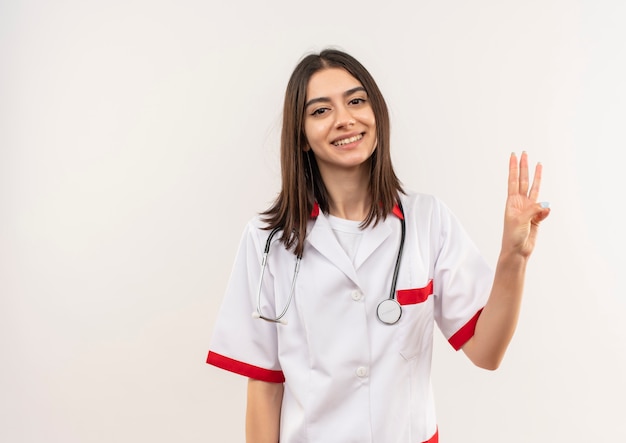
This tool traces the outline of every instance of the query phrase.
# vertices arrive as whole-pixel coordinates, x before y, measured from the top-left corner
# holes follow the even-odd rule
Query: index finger
[[[529,197],[532,201],[537,201],[539,193],[541,183],[542,175],[542,163],[537,163],[534,174],[533,182],[530,190]]]
[[[517,158],[516,154],[512,151],[509,161],[508,189],[508,195],[510,196],[519,194],[520,190],[519,189],[519,172]]]

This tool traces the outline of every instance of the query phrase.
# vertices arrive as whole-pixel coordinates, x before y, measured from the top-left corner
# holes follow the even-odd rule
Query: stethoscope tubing
[[[389,299],[395,299],[396,293],[397,281],[402,257],[406,234],[406,223],[404,217],[404,211],[402,206],[400,202],[398,202],[399,209],[402,215],[401,219],[401,239],[399,247],[392,280],[391,291],[390,289]]]
[[[377,316],[382,323],[389,324],[396,324],[401,317],[402,309],[396,298],[396,288],[406,235],[406,223],[404,217],[404,209],[398,200],[398,205],[401,215],[400,219],[401,223],[401,239],[394,269],[389,297],[381,302],[377,308]],[[287,324],[287,321],[283,318],[287,312],[294,296],[297,277],[299,272],[302,255],[297,256],[288,300],[284,308],[279,315],[273,318],[263,315],[261,311],[261,297],[263,280],[272,241],[274,237],[282,228],[277,226],[270,233],[266,241],[261,264],[261,269],[257,291],[257,303],[256,310],[252,314],[253,317],[276,323]],[[385,309],[391,307],[391,310]]]
[[[262,258],[261,271],[257,292],[257,306],[256,311],[252,314],[254,318],[259,318],[271,322],[286,324],[287,322],[283,318],[287,312],[293,298],[295,291],[295,287],[302,257],[301,254],[297,256],[288,300],[283,310],[277,317],[273,318],[264,316],[261,312],[261,297],[263,278],[267,263],[269,252],[273,238],[282,228],[277,227],[272,230],[267,238]]]

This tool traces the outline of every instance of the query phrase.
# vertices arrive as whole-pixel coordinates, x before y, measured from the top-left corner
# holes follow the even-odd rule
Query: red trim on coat
[[[404,217],[400,208],[398,204],[396,203],[392,211],[394,215],[395,215],[400,219],[404,219]]]
[[[433,294],[433,282],[431,279],[425,287],[419,288],[397,290],[397,300],[400,305],[408,305],[421,303],[427,300],[429,296]]]
[[[318,203],[315,201],[310,215],[311,218],[317,218],[319,215],[320,210],[319,207]]]
[[[455,350],[460,350],[463,345],[474,335],[476,325],[479,317],[483,309],[480,309],[475,315],[448,340]]]
[[[283,372],[279,370],[270,370],[235,360],[211,351],[208,352],[207,363],[225,370],[254,379],[274,383],[283,383],[285,379]]]
[[[315,200],[310,216],[312,218],[317,218],[319,214],[320,210],[319,208],[319,204]],[[400,219],[404,219],[404,217],[401,210],[399,204],[398,206],[397,202],[392,210],[392,213]]]
[[[403,213],[398,203],[396,202],[394,208],[393,206],[392,212],[394,215],[400,219],[404,219]],[[379,202],[379,206],[382,207],[382,202]]]
[[[437,429],[434,435],[428,440],[422,443],[437,443],[439,442],[438,435],[438,429]]]

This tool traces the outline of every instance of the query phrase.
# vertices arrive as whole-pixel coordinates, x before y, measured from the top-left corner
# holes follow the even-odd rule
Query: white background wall
[[[554,212],[541,228],[540,240],[528,270],[527,289],[520,325],[502,368],[494,373],[478,370],[437,336],[433,374],[442,443],[626,441],[623,413],[626,394],[626,298],[623,219],[626,100],[626,3],[606,0],[448,1],[254,1],[146,0],[78,1],[0,1],[0,441],[10,443],[242,442],[246,380],[204,364],[212,328],[244,222],[274,199],[279,186],[278,141],[282,96],[289,73],[303,54],[332,44],[354,54],[373,73],[387,99],[392,114],[393,154],[399,175],[409,189],[437,194],[455,211],[492,263],[498,252],[509,152],[527,150],[531,160],[544,163],[545,177],[541,199],[550,201]]]

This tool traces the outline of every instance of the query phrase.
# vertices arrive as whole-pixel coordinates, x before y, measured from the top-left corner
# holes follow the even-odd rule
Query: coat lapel
[[[307,239],[310,245],[314,248],[358,286],[359,284],[355,268],[351,261],[337,240],[331,228],[328,220],[324,214],[320,213],[314,223],[308,234]]]
[[[397,222],[396,217],[388,217],[379,223],[375,228],[368,228],[363,231],[363,237],[355,258],[354,267],[358,270],[361,266],[392,233],[392,229],[390,226],[390,222]]]
[[[363,232],[363,237],[353,264],[337,240],[328,220],[326,216],[320,212],[313,224],[307,237],[309,244],[340,270],[358,286],[359,282],[356,272],[363,264],[383,243],[394,231],[390,223],[398,223],[398,232],[400,228],[399,219],[403,215],[399,212],[399,208],[394,208],[394,212],[374,228],[366,228]]]

